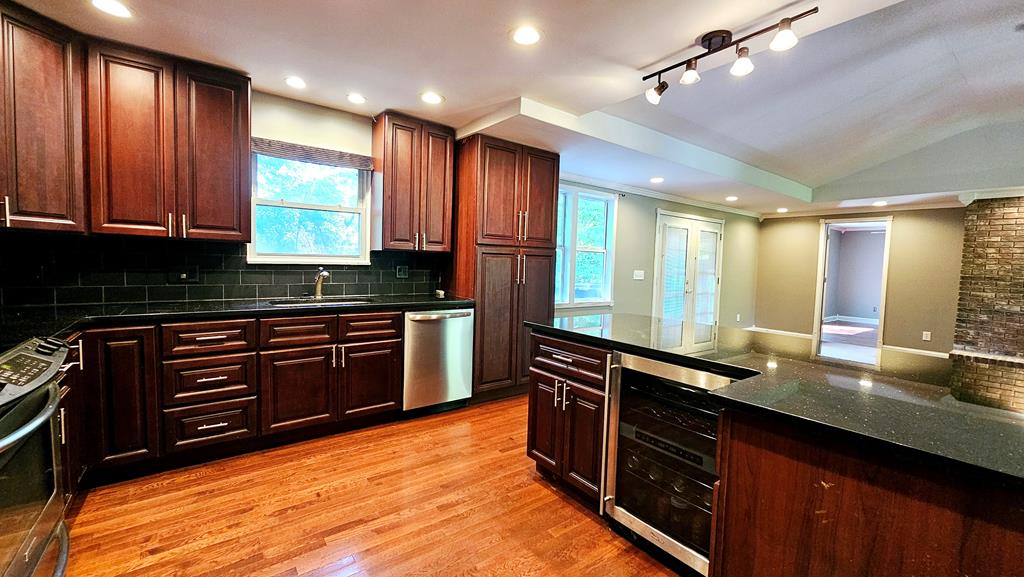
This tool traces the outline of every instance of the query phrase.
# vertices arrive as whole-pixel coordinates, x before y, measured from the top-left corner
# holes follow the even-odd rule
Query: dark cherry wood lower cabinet
[[[600,480],[606,402],[604,393],[532,367],[530,372],[527,454],[537,462],[538,467],[574,487],[597,504]]]
[[[778,418],[759,417],[727,410],[720,423],[720,483],[716,495],[711,576],[716,577],[865,577],[904,577],[914,575],[934,577],[1018,577],[1024,574],[1021,563],[1024,546],[1024,511],[1021,484],[956,466],[916,460],[887,448],[864,443],[849,435],[825,431],[820,433],[781,422]]]
[[[84,334],[82,360],[86,368],[87,385],[84,389],[87,426],[86,431],[96,431],[90,435],[89,459],[92,463],[106,465],[137,461],[158,456],[160,450],[159,427],[159,401],[157,389],[156,326],[92,330]]]
[[[81,455],[82,440],[81,411],[82,392],[78,388],[77,369],[72,368],[67,377],[62,382],[59,418],[61,466],[65,508],[69,505],[74,496],[78,493],[79,484],[83,471]]]
[[[263,434],[333,422],[338,419],[339,389],[337,374],[337,351],[333,345],[321,346],[260,353],[260,378],[261,430]]]
[[[163,416],[164,450],[169,453],[231,440],[248,438],[256,436],[259,429],[257,421],[257,401],[255,396],[243,398],[188,406],[165,410]]]
[[[389,340],[347,345],[339,345],[339,359],[341,363],[341,417],[345,419],[398,410],[402,406],[403,349],[401,340]]]

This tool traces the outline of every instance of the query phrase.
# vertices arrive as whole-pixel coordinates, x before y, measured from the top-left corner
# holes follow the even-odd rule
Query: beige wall
[[[883,340],[886,345],[943,352],[952,350],[959,285],[960,259],[963,240],[963,209],[953,208],[893,212]],[[820,218],[880,217],[886,213],[775,219],[768,219],[761,223],[757,274],[756,323],[757,327],[803,333],[813,333],[816,288]],[[932,342],[921,341],[921,331],[932,331]]]
[[[260,92],[254,92],[252,104],[252,136],[370,156],[372,155],[371,132],[372,122],[370,118]]]
[[[616,239],[614,267],[614,311],[644,315],[651,315],[653,304],[656,224],[658,208],[680,213],[725,220],[724,234],[720,323],[722,327],[750,326],[753,319],[757,262],[758,221],[754,218],[635,195],[620,195],[617,208]],[[645,270],[645,279],[639,281],[632,278],[634,269]],[[740,314],[740,322],[736,321],[736,314]]]

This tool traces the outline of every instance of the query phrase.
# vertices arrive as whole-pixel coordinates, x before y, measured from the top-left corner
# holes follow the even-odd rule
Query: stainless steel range
[[[716,463],[718,408],[706,393],[733,381],[727,377],[621,353],[614,365],[610,384],[605,476],[604,509],[607,515],[703,575],[708,575],[713,495],[717,480]]]
[[[60,383],[69,367],[63,364],[68,352],[64,344],[56,340],[32,339],[0,355],[0,573],[1,577],[63,576],[68,552],[68,535],[63,521],[64,499],[61,464],[61,422],[59,418]]]

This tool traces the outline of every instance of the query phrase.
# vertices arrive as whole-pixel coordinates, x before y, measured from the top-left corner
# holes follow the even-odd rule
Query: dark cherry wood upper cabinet
[[[520,204],[523,215],[522,231],[520,244],[523,246],[554,249],[556,245],[556,220],[559,168],[559,156],[553,153],[524,146],[522,158],[522,190]]]
[[[86,223],[83,161],[82,52],[74,32],[18,7],[3,3],[0,7],[0,38],[2,42],[0,68],[0,199],[0,224],[10,227],[72,231],[84,231]]]
[[[475,350],[479,352],[475,357],[474,370],[475,376],[474,381],[476,392],[511,386],[517,383],[516,341],[519,334],[517,323],[517,291],[520,257],[517,249],[509,247],[495,247],[479,246],[478,253],[477,299],[475,321]]]
[[[563,431],[561,415],[561,400],[557,391],[560,386],[560,380],[553,375],[533,368],[528,372],[530,380],[528,410],[528,424],[527,455],[536,461],[538,466],[555,475],[561,475],[563,455]]]
[[[246,242],[250,240],[251,155],[250,150],[250,83],[248,77],[193,63],[178,63],[176,67],[175,106],[177,116],[176,131],[178,179],[177,184],[177,212],[179,236],[189,238],[223,240]]]
[[[341,374],[341,419],[349,419],[379,413],[400,410],[402,405],[402,379],[403,349],[401,340],[390,340],[348,345],[340,345],[339,358]]]
[[[403,250],[450,251],[451,245],[454,144],[454,131],[449,128],[387,111],[375,119],[373,129],[374,185],[382,215],[382,245],[384,249]]]
[[[488,137],[480,137],[479,164],[479,180],[477,184],[479,188],[477,242],[483,244],[517,246],[520,242],[522,220],[519,199],[521,146]]]
[[[422,178],[420,220],[420,250],[435,252],[450,252],[452,243],[454,150],[455,139],[453,132],[450,128],[424,122],[422,145]]]
[[[337,421],[339,409],[336,348],[332,345],[260,353],[260,389],[261,433],[265,434],[278,431],[294,429]]]
[[[527,384],[530,377],[529,370],[531,363],[530,329],[523,324],[524,321],[540,322],[551,322],[554,314],[554,303],[553,292],[555,269],[555,251],[535,249],[520,249],[520,271],[518,289],[517,349],[518,353],[518,379],[520,384]]]
[[[168,58],[92,41],[88,48],[89,75],[88,98],[91,228],[92,232],[117,233],[150,236],[174,236],[175,214],[174,61]]]
[[[156,368],[156,327],[149,326],[111,329],[90,330],[84,334],[81,357],[87,379],[85,399],[86,407],[87,431],[94,431],[88,437],[90,461],[95,464],[117,464],[155,457],[159,455],[159,404]]]
[[[564,397],[563,402],[564,435],[562,469],[562,477],[567,482],[594,499],[599,498],[605,411],[605,397],[603,393],[569,381],[563,381],[562,393]]]

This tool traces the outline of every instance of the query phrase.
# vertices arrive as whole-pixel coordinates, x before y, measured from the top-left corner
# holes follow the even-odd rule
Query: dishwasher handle
[[[436,314],[408,314],[406,318],[412,321],[430,321],[445,320],[459,318],[471,317],[472,311],[461,311],[457,312]]]

